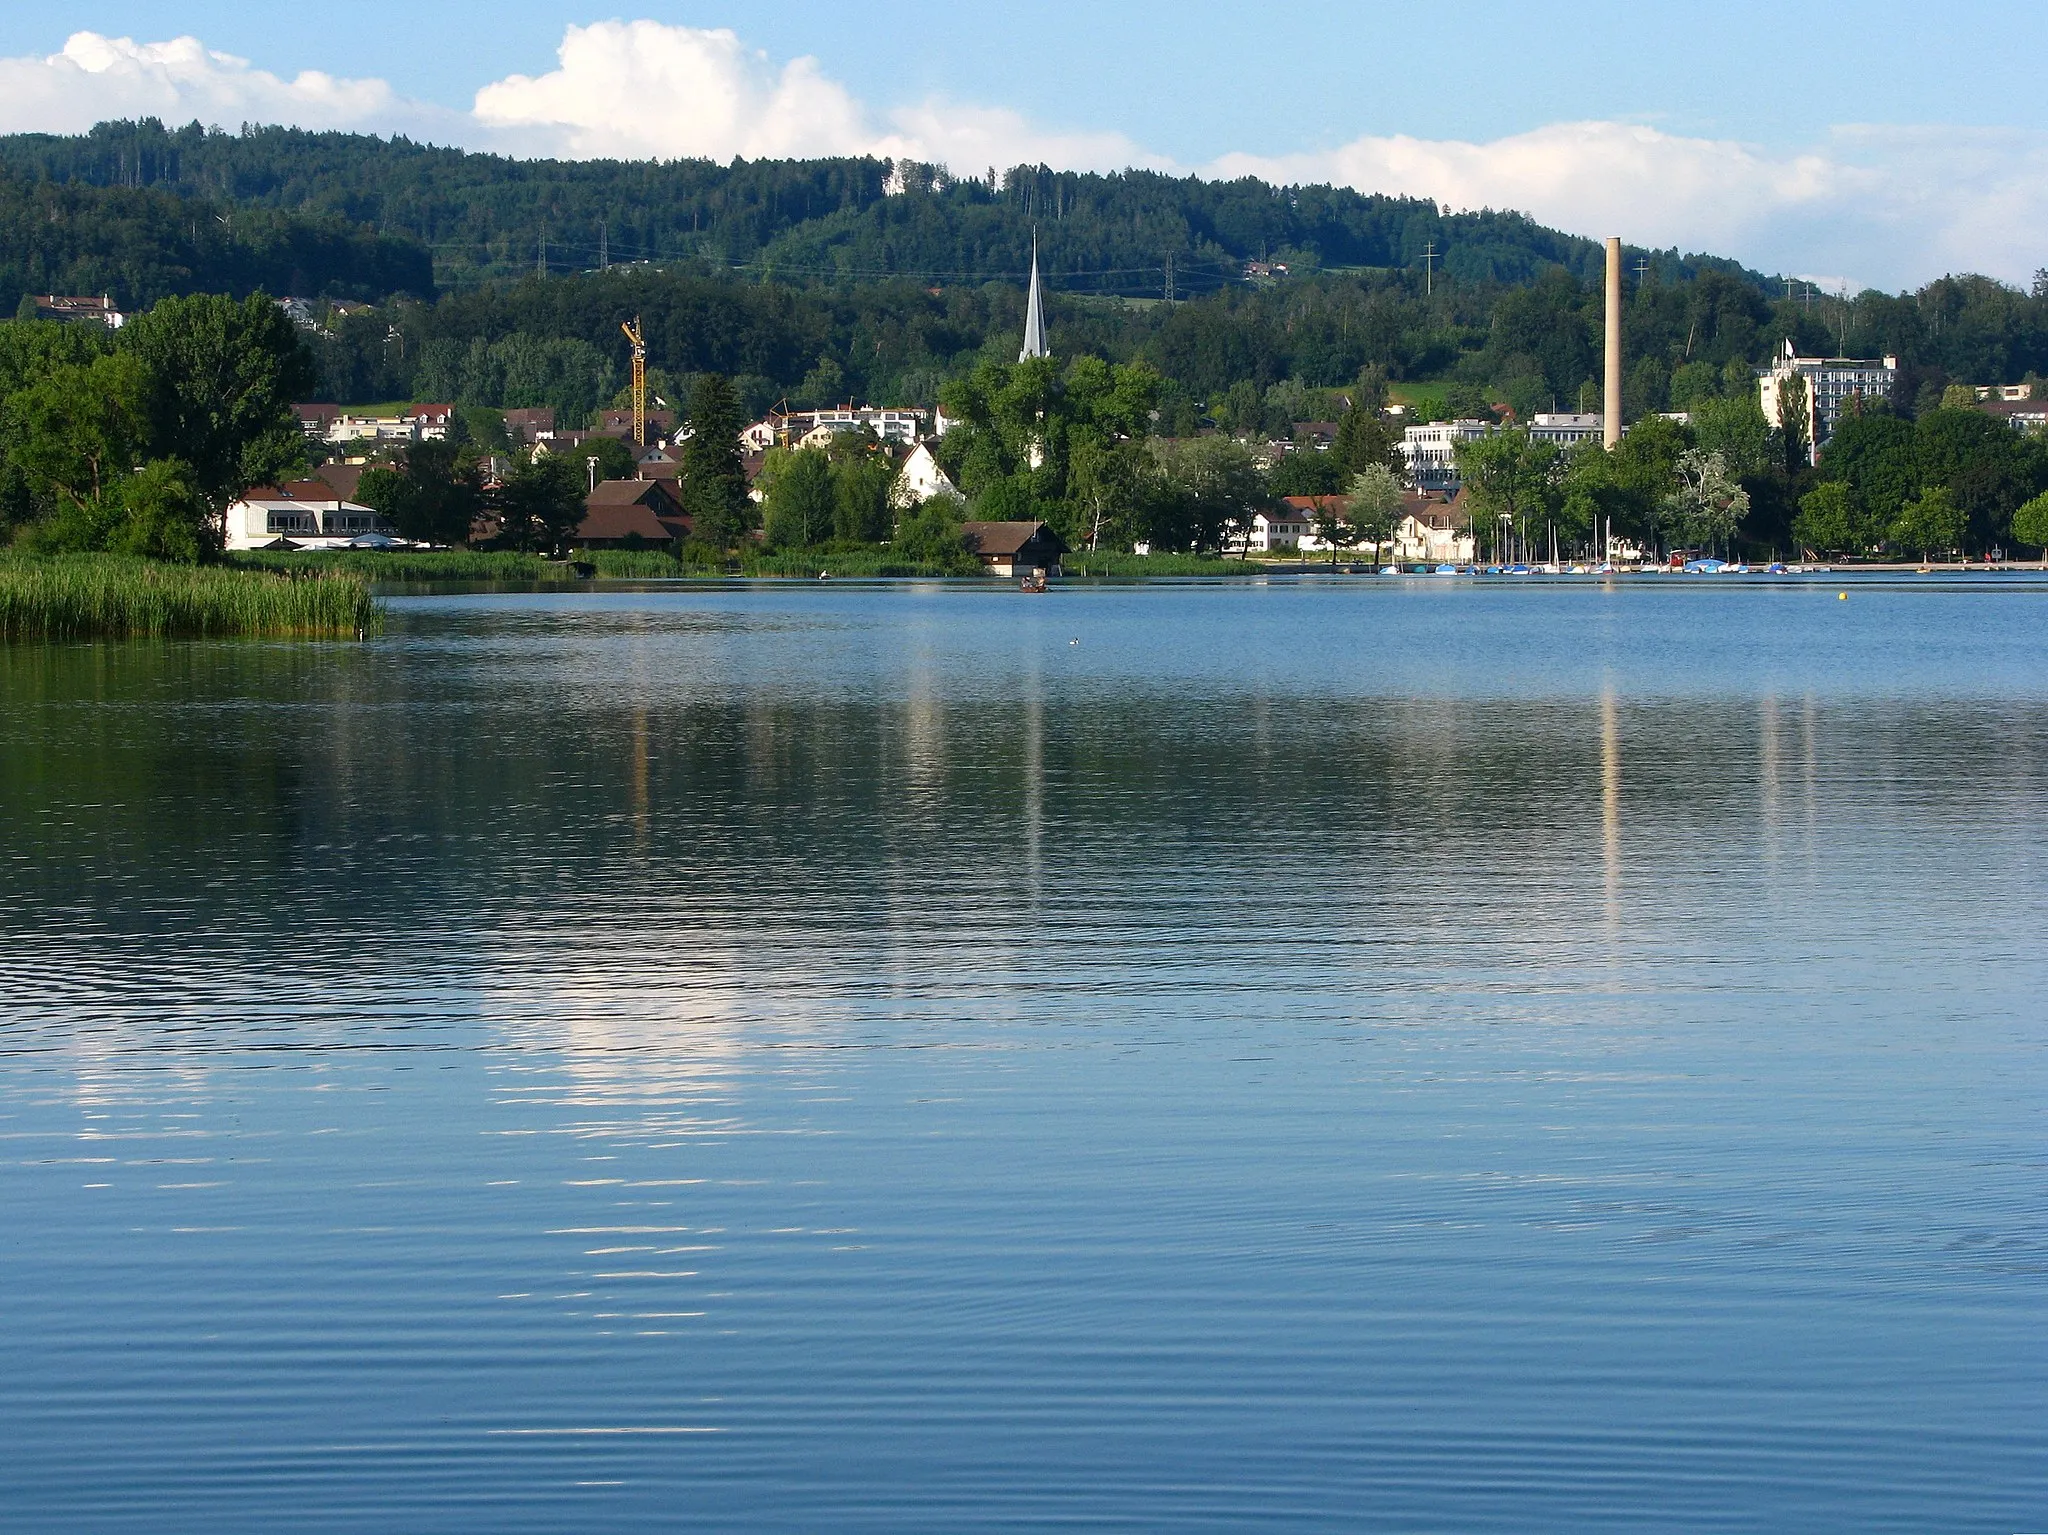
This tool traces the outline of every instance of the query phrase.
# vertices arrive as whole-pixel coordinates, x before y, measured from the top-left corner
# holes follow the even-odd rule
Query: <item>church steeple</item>
[[[1046,334],[1038,258],[1037,239],[1035,234],[1023,346],[1019,361],[1050,357]]]

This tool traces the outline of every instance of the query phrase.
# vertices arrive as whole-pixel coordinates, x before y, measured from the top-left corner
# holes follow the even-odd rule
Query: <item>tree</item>
[[[390,519],[404,538],[449,545],[468,543],[483,505],[482,478],[476,461],[449,443],[428,441],[409,445],[399,466],[376,466],[365,471],[358,485],[358,499]]]
[[[9,458],[22,471],[32,491],[46,502],[59,498],[78,506],[108,498],[145,452],[150,428],[147,417],[151,382],[143,364],[131,354],[113,354],[86,363],[57,366],[13,394],[7,402]]]
[[[731,550],[756,523],[738,437],[743,425],[731,388],[723,376],[711,372],[700,377],[692,394],[680,478],[682,508],[691,520],[692,537],[721,550]]]
[[[620,438],[602,435],[589,437],[579,446],[568,446],[559,450],[585,475],[587,486],[591,468],[587,460],[596,459],[594,473],[597,482],[638,478],[639,466],[632,449]]]
[[[117,494],[124,515],[108,547],[162,561],[192,564],[218,552],[220,528],[188,465],[176,458],[156,459],[122,480]]]
[[[2029,444],[2004,422],[1974,408],[1974,396],[1971,408],[1936,410],[1923,415],[1913,428],[1914,463],[1921,486],[1938,485],[1947,488],[1966,517],[1968,541],[1983,547],[1998,542],[2007,535],[2011,512],[2041,487],[2034,482]]]
[[[1362,402],[1355,405],[1341,417],[1329,456],[1348,474],[1358,473],[1375,464],[1383,465],[1399,473],[1405,468],[1399,446],[1402,434],[1374,408]]]
[[[1174,505],[1172,520],[1177,523],[1186,545],[1199,549],[1221,549],[1235,534],[1249,530],[1254,516],[1272,504],[1263,471],[1250,449],[1231,439],[1219,436],[1153,443],[1165,490]]]
[[[1795,478],[1808,468],[1811,459],[1812,425],[1809,393],[1803,376],[1795,374],[1782,382],[1779,392],[1779,440],[1786,472]]]
[[[1283,456],[1268,476],[1269,489],[1276,497],[1342,495],[1354,472],[1346,459],[1334,451],[1297,450]]]
[[[1740,480],[1765,475],[1781,456],[1775,450],[1773,431],[1753,391],[1736,398],[1706,398],[1693,403],[1691,429],[1698,448],[1722,455],[1728,474]]]
[[[1927,487],[1916,500],[1908,503],[1890,529],[1891,539],[1906,547],[1920,549],[1924,559],[1931,559],[1934,551],[1949,551],[1960,547],[1967,533],[1967,521],[1952,492],[1941,486]]]
[[[1611,452],[1604,453],[1608,506],[1615,530],[1631,537],[1655,537],[1664,500],[1678,484],[1678,461],[1693,444],[1689,428],[1661,417],[1651,417],[1637,422]]]
[[[1384,464],[1373,464],[1362,470],[1354,478],[1346,503],[1346,517],[1355,542],[1366,542],[1372,544],[1376,560],[1384,562],[1387,550],[1395,543],[1406,515],[1407,495],[1401,479]]]
[[[876,445],[845,458],[832,466],[832,532],[840,542],[852,544],[877,544],[886,541],[891,529],[890,495],[896,475],[896,466],[887,454]]]
[[[2013,514],[2012,527],[2014,537],[2022,543],[2048,551],[2048,493],[2034,498],[2023,505]]]
[[[261,292],[240,303],[214,295],[166,299],[123,331],[124,344],[144,364],[150,378],[151,456],[180,458],[189,466],[193,480],[217,514],[254,485],[284,481],[303,468],[305,439],[292,405],[310,392],[316,377],[313,363],[289,317]]]
[[[825,452],[817,447],[794,450],[778,449],[771,452],[772,465],[764,465],[766,541],[772,549],[806,548],[822,543],[832,534],[835,502],[832,468]]]
[[[1349,517],[1347,498],[1335,494],[1313,498],[1311,520],[1313,534],[1329,548],[1333,569],[1338,550],[1351,547],[1361,540]]]
[[[1492,433],[1456,446],[1457,465],[1476,515],[1490,524],[1503,518],[1510,530],[1527,538],[1536,520],[1552,509],[1558,480],[1559,454],[1555,444],[1532,439],[1526,430],[1517,428]]]
[[[952,574],[972,574],[979,570],[979,561],[967,546],[959,514],[959,503],[950,497],[932,497],[902,515],[891,543],[892,552],[908,562],[939,567],[941,571]]]
[[[1726,546],[1751,505],[1749,496],[1730,475],[1724,454],[1693,448],[1682,453],[1677,464],[1677,487],[1661,503],[1662,523],[1672,532],[1674,544],[1717,549]]]
[[[1883,409],[1851,409],[1838,424],[1819,467],[1822,479],[1848,485],[1860,510],[1876,524],[1870,543],[1877,542],[1921,484],[1915,426]]]
[[[493,498],[500,520],[502,538],[513,548],[555,556],[571,542],[586,513],[587,478],[578,464],[560,455],[541,455],[516,464]]]
[[[1839,481],[1823,481],[1800,500],[1800,510],[1792,525],[1792,536],[1803,549],[1820,554],[1862,554],[1881,539],[1885,524],[1874,522],[1851,486]]]

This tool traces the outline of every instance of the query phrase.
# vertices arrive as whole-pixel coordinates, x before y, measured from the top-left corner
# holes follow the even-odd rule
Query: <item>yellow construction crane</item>
[[[646,447],[646,349],[641,321],[637,315],[633,322],[622,324],[622,330],[632,344],[633,443],[638,447]]]

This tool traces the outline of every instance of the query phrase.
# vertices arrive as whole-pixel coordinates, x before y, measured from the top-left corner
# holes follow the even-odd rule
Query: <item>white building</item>
[[[1271,511],[1261,511],[1254,515],[1249,531],[1235,534],[1230,546],[1232,552],[1271,553],[1281,552],[1294,553],[1314,542],[1312,512],[1283,502],[1281,506]],[[1305,500],[1310,498],[1287,498]]]
[[[1467,419],[1447,423],[1439,422],[1405,427],[1401,450],[1406,463],[1409,482],[1417,491],[1454,492],[1463,484],[1454,459],[1457,447],[1487,436],[1496,429],[1492,422]]]
[[[1758,371],[1761,410],[1773,426],[1781,426],[1785,387],[1795,378],[1803,380],[1807,393],[1812,456],[1817,460],[1819,447],[1827,441],[1849,401],[1857,397],[1888,401],[1897,381],[1898,361],[1894,355],[1878,360],[1799,357],[1788,339],[1772,368]]]
[[[920,409],[847,406],[813,411],[774,413],[742,430],[741,439],[748,452],[765,452],[777,446],[821,445],[840,432],[872,431],[879,440],[909,447],[922,440],[927,412]]]
[[[226,513],[226,549],[247,550],[273,545],[282,538],[301,548],[342,548],[361,538],[380,541],[395,537],[395,527],[372,508],[343,500],[325,481],[315,480],[253,489],[242,499],[229,506]]]
[[[954,483],[939,464],[927,445],[920,443],[905,461],[892,487],[891,505],[899,511],[911,509],[935,497],[941,496],[964,501]]]
[[[339,446],[403,444],[421,441],[445,441],[449,435],[455,408],[444,405],[417,405],[398,417],[358,416],[327,405],[300,405],[294,407],[308,440]]]
[[[1568,449],[1588,440],[1601,441],[1603,434],[1603,417],[1597,413],[1539,413],[1532,416],[1528,428],[1531,441],[1551,443],[1561,449]]]

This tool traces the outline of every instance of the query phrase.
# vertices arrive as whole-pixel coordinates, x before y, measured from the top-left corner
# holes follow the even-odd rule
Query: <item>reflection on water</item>
[[[0,651],[0,1214],[5,1216],[0,1502],[29,1529],[563,1530],[632,1521],[725,1528],[2030,1528],[2048,1500],[2040,1185],[2044,594],[1931,583],[1838,604],[1796,589],[1149,588],[1032,598],[955,588],[573,593],[408,600],[382,643]]]

